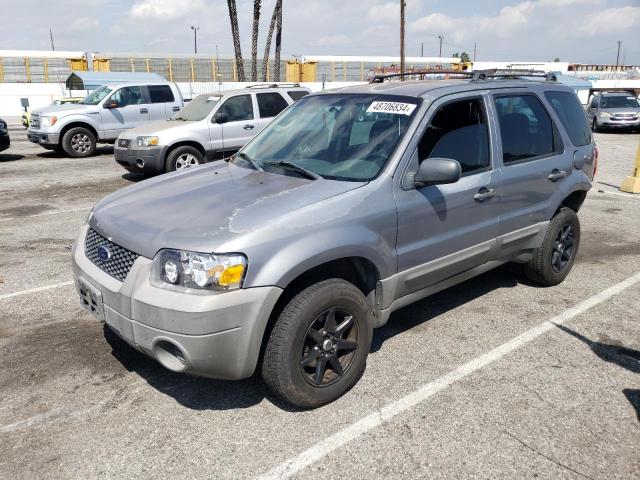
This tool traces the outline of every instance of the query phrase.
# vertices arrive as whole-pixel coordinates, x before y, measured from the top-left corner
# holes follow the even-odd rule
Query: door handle
[[[148,113],[148,109],[146,108],[140,108],[140,113],[142,114],[146,114]]]
[[[172,110],[175,112],[179,111],[180,109],[180,107],[178,106],[174,106]]]
[[[248,124],[247,124],[243,126],[243,129],[248,130],[250,130],[254,128],[254,125]]]
[[[559,180],[567,176],[567,171],[563,170],[554,169],[547,177],[550,181],[554,182]]]
[[[491,189],[484,187],[482,187],[478,192],[478,193],[474,195],[473,199],[479,202],[482,202],[491,198],[495,196],[495,189]]]

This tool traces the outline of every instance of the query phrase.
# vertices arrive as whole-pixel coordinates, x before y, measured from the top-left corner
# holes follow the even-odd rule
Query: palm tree
[[[276,39],[276,64],[274,67],[274,80],[279,81],[280,75],[280,55],[281,35],[282,17],[281,19],[282,9],[282,0],[277,0],[272,16],[270,25],[266,40],[262,69],[262,81],[267,81],[267,69],[269,60],[270,48],[274,30],[278,27],[278,31]]]
[[[229,12],[235,55],[237,75],[238,75],[238,81],[243,82],[245,81],[242,55],[241,51],[240,38],[238,24],[236,4],[235,0],[227,0]]]
[[[251,81],[257,81],[257,50],[259,27],[259,21],[261,5],[261,0],[254,0],[253,20],[252,39],[252,60],[251,77]]]
[[[279,6],[278,12],[276,40],[275,50],[274,67],[274,81],[280,81],[280,62],[281,50],[282,28],[282,0],[278,0]]]

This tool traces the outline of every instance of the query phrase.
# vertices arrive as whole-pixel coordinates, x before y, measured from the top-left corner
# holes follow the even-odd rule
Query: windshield
[[[633,96],[605,96],[601,98],[600,108],[636,108],[640,107],[640,100]]]
[[[92,92],[88,95],[79,103],[89,105],[96,105],[112,92],[112,89],[106,86],[102,86],[92,91]]]
[[[204,94],[196,97],[186,104],[177,114],[173,116],[171,120],[182,121],[196,121],[203,120],[212,110],[222,97],[218,95]]]
[[[367,181],[376,177],[388,160],[406,131],[421,100],[414,97],[360,94],[329,94],[305,97],[290,107],[242,150],[240,157],[247,157],[267,171],[279,162],[288,162],[325,178],[354,181]],[[287,173],[293,170],[289,164]]]

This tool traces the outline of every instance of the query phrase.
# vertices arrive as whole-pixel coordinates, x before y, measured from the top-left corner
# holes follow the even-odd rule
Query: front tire
[[[568,208],[564,207],[555,215],[548,226],[542,246],[535,250],[533,257],[525,266],[524,272],[528,279],[543,286],[553,286],[563,282],[573,266],[580,242],[580,225],[577,213]]]
[[[262,365],[262,375],[265,382],[274,393],[289,403],[300,408],[314,408],[334,401],[353,387],[363,374],[372,339],[373,321],[372,311],[362,292],[352,284],[342,279],[328,279],[320,282],[305,289],[288,302],[279,316],[268,340]]]
[[[592,126],[592,131],[595,132],[599,132],[600,130],[600,129],[597,122],[597,118],[594,117],[593,119]]]
[[[173,150],[168,156],[165,170],[169,172],[186,169],[203,163],[203,157],[201,152],[197,149],[191,146],[182,146]]]
[[[65,153],[71,157],[76,158],[84,158],[94,155],[96,148],[96,137],[90,130],[84,127],[76,127],[68,130],[63,136],[62,143],[62,147]]]

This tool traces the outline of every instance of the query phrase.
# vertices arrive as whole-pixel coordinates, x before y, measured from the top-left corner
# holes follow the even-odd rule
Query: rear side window
[[[568,134],[574,146],[583,146],[591,143],[591,133],[585,113],[576,96],[569,92],[549,91],[544,94],[558,116],[561,122]]]
[[[151,103],[163,103],[174,102],[174,96],[172,91],[170,87],[166,85],[153,85],[147,87],[149,92]]]
[[[220,108],[219,111],[226,114],[229,122],[237,121],[250,120],[254,119],[251,96],[247,94],[248,95],[239,95],[228,98]]]
[[[277,116],[280,112],[286,108],[288,104],[284,98],[279,93],[273,92],[269,92],[267,93],[258,93],[257,98],[260,115],[261,118],[268,118]]]
[[[501,134],[503,157],[503,163],[506,165],[520,161],[553,154],[561,152],[563,147],[558,134],[548,113],[538,98],[530,94],[500,96],[495,98],[495,104],[498,116]]]
[[[443,106],[434,114],[418,146],[419,161],[428,161],[428,158],[445,158],[457,160],[461,164],[462,174],[481,171],[490,167],[490,148],[486,114],[483,101],[477,98],[451,102]]]
[[[287,92],[290,97],[295,101],[293,102],[297,101],[308,94],[309,92],[304,91],[300,90],[302,91],[289,91]]]

